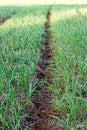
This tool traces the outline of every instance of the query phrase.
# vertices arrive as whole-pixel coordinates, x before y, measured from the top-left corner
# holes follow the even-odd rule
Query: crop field
[[[47,1],[47,3],[38,0],[34,5],[34,1],[30,2],[24,6],[18,2],[17,5],[10,2],[10,6],[1,2],[0,11],[0,130],[80,130],[87,130],[87,4],[79,4],[75,2],[63,3],[58,3],[57,0],[53,3],[53,1]]]
[[[87,19],[85,18],[87,15],[87,10],[86,6],[75,6],[69,5],[65,6],[61,5],[63,6],[54,6],[52,10],[52,33],[53,39],[52,46],[55,54],[54,57],[53,64],[55,71],[53,75],[54,79],[53,89],[54,93],[54,105],[56,109],[62,113],[61,119],[59,120],[63,125],[66,130],[70,129],[69,125],[70,126],[74,128],[73,129],[82,125],[86,127],[85,129],[87,129],[87,32],[86,28],[87,24]]]
[[[23,115],[23,111],[25,107],[29,101],[30,97],[31,96],[33,91],[32,86],[32,77],[34,73],[35,69],[35,65],[39,60],[39,50],[41,42],[41,34],[42,36],[45,20],[45,15],[48,7],[32,7],[22,8],[24,7],[18,8],[11,8],[7,7],[9,8],[1,8],[0,11],[0,17],[6,17],[10,15],[12,11],[17,10],[17,14],[13,16],[2,25],[0,27],[0,129],[5,129],[5,128],[17,130],[19,126],[20,122],[21,119]]]

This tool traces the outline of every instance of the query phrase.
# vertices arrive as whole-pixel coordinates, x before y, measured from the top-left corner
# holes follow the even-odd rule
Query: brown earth
[[[5,19],[4,18],[0,18],[0,25],[4,23],[5,21]]]
[[[54,110],[52,102],[53,94],[53,92],[48,89],[50,88],[48,88],[52,83],[52,77],[49,70],[49,67],[51,63],[52,59],[52,55],[51,42],[52,44],[51,38],[50,23],[51,11],[51,7],[50,7],[47,13],[46,18],[45,29],[44,34],[42,40],[43,38],[41,50],[40,54],[41,58],[41,59],[39,63],[36,67],[35,76],[39,81],[39,84],[37,84],[37,89],[29,106],[28,108],[27,106],[25,113],[27,113],[27,117],[22,120],[21,130],[22,129],[24,130],[26,128],[28,130],[63,130],[63,129],[60,124],[59,125],[56,119],[58,118],[56,117],[61,117],[61,114]]]

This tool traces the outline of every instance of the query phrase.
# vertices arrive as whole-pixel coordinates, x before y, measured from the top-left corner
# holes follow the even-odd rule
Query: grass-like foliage
[[[45,17],[47,10],[48,6],[42,7],[44,6],[34,6],[30,7],[1,7],[0,10],[0,18],[4,18],[8,16],[10,16],[12,11],[15,10],[18,12],[14,15],[2,25],[0,27],[0,129],[17,130],[18,130],[20,126],[20,122],[25,115],[24,114],[25,107],[26,107],[34,90],[34,86],[32,86],[32,79],[34,75],[35,67],[39,60],[39,54],[41,41],[44,30]]]
[[[23,118],[27,116],[25,110],[28,105],[32,95],[36,87],[34,79],[35,71],[35,65],[37,65],[40,59],[40,48],[42,39],[42,35],[44,32],[44,24],[46,20],[46,16],[47,10],[49,6],[43,5],[35,6],[30,6],[22,7],[10,7],[12,6],[6,7],[0,7],[0,19],[6,18],[10,18],[0,25],[0,129],[5,130],[5,129],[10,130],[19,130],[20,126],[20,123]],[[54,55],[52,65],[50,69],[53,69],[52,73],[54,81],[52,86],[52,91],[54,91],[54,107],[61,113],[61,117],[58,121],[58,123],[61,123],[65,130],[78,129],[79,126],[84,127],[84,129],[87,129],[87,5],[54,5],[51,14],[52,14],[51,21],[52,43],[51,43]],[[16,12],[15,14],[12,12]],[[30,105],[28,108],[29,109]]]
[[[54,6],[52,12],[52,28],[51,26],[53,40],[52,44],[54,51],[55,55],[54,58],[53,65],[55,72],[53,75],[54,77],[54,84],[53,88],[54,92],[54,105],[57,110],[62,114],[60,122],[62,122],[63,125],[65,130],[70,130],[70,128],[78,129],[76,127],[82,126],[83,125],[86,129],[87,127],[87,28],[87,19],[86,19],[80,15],[82,11],[82,13],[87,16],[87,6],[69,5],[57,5],[59,6]]]

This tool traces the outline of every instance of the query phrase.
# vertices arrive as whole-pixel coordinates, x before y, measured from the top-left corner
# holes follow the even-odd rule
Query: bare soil
[[[49,90],[49,84],[51,87],[52,83],[52,77],[49,70],[49,67],[51,63],[52,59],[52,55],[53,55],[51,47],[51,42],[52,44],[51,38],[50,23],[51,11],[51,7],[50,7],[47,13],[46,18],[45,29],[44,34],[42,40],[43,38],[41,50],[40,54],[41,58],[41,59],[38,65],[36,66],[35,77],[39,79],[39,84],[37,84],[37,88],[36,92],[35,92],[32,100],[29,107],[27,107],[25,113],[27,113],[28,116],[22,120],[21,130],[22,129],[24,130],[26,128],[28,130],[63,130],[63,129],[60,124],[57,123],[56,118],[57,117],[61,117],[61,114],[54,110],[52,102],[53,94],[53,92]]]

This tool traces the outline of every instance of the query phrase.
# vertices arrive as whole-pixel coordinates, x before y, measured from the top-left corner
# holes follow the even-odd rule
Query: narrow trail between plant
[[[62,128],[55,119],[57,119],[54,117],[60,117],[61,115],[55,110],[54,110],[52,102],[53,95],[52,91],[49,90],[49,86],[53,85],[52,84],[52,77],[49,70],[49,67],[51,63],[52,59],[52,55],[53,55],[51,47],[52,40],[50,26],[51,10],[52,6],[49,7],[46,17],[45,29],[44,34],[42,40],[43,38],[42,45],[40,55],[41,59],[37,66],[36,67],[35,76],[39,81],[39,83],[37,85],[37,89],[33,97],[32,104],[33,104],[31,110],[29,110],[29,108],[26,109],[26,113],[29,113],[29,117],[28,117],[22,122],[22,126],[23,130],[25,128],[29,130],[62,130]],[[30,111],[30,113],[28,112]]]

